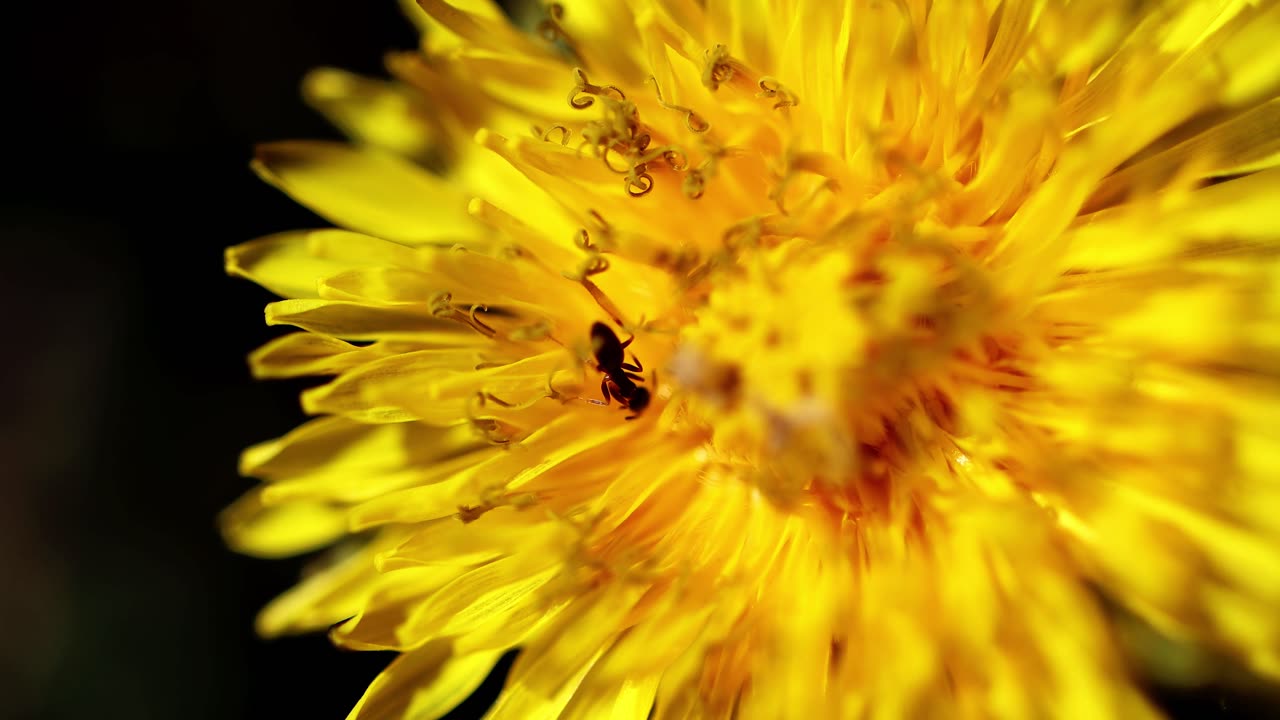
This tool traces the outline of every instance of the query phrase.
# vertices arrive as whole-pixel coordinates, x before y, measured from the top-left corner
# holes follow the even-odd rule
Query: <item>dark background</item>
[[[242,357],[273,334],[260,320],[268,292],[222,274],[223,247],[277,231],[325,224],[252,176],[247,166],[254,142],[337,135],[303,104],[297,88],[305,71],[320,64],[380,75],[382,52],[415,46],[414,32],[390,0],[143,0],[123,3],[75,1],[33,4],[7,12],[5,134],[0,201],[0,297],[5,341],[0,357],[0,575],[0,718],[343,718],[390,655],[336,651],[322,635],[264,642],[251,633],[255,610],[294,581],[301,563],[240,558],[224,548],[214,526],[215,513],[252,484],[234,472],[239,449],[285,432],[301,420],[294,383],[252,383]],[[1217,691],[1165,695],[1166,704],[1183,716],[1244,717],[1250,702]],[[456,716],[476,715],[473,703]]]
[[[322,635],[265,642],[251,633],[255,610],[295,580],[301,563],[254,560],[227,552],[215,528],[215,513],[253,483],[236,475],[236,458],[243,446],[281,434],[301,420],[296,384],[251,382],[243,358],[247,352],[276,333],[261,322],[268,292],[222,274],[222,248],[272,232],[326,224],[254,177],[247,167],[255,141],[338,135],[300,100],[299,82],[307,69],[326,64],[377,75],[385,50],[413,48],[416,34],[391,0],[233,0],[86,2],[35,3],[4,23],[18,38],[8,44],[4,190],[0,197],[0,293],[6,342],[0,357],[0,396],[6,405],[0,439],[0,597],[0,718],[342,718],[391,655],[336,651]]]

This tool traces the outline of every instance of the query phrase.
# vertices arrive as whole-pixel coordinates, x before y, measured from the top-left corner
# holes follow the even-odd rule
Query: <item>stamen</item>
[[[621,312],[613,301],[593,282],[588,277],[583,277],[580,282],[593,298],[596,302],[610,317],[615,323],[624,328],[629,326],[624,320]]]
[[[559,3],[550,3],[545,6],[547,17],[538,23],[535,29],[537,35],[547,42],[554,44],[561,41],[567,41],[568,37],[559,23],[564,17],[564,7]]]
[[[553,276],[559,273],[558,271],[540,258],[526,247],[513,243],[507,243],[502,248],[502,252],[506,258],[512,260],[519,259],[528,262],[543,272]]]
[[[782,215],[788,215],[804,210],[817,200],[819,195],[825,191],[829,191],[834,194],[846,190],[853,184],[847,170],[840,161],[824,153],[797,153],[787,158],[787,165],[785,173],[770,193],[770,198],[774,201]],[[813,188],[803,200],[794,207],[788,209],[785,202],[786,190],[803,174],[824,178],[823,182]]]
[[[674,275],[682,275],[687,273],[697,266],[700,260],[700,255],[696,250],[688,248],[681,248],[673,252],[660,247],[648,262],[655,267],[666,270]]]
[[[794,212],[801,212],[811,206],[824,191],[828,190],[835,191],[838,186],[834,181],[828,178],[815,188],[794,207],[788,209],[785,203],[785,189],[799,176],[792,174],[782,179],[770,194],[781,215],[790,216]]]
[[[716,91],[721,84],[731,80],[735,73],[735,64],[730,59],[727,47],[722,44],[718,44],[706,52],[702,81],[703,85],[712,91]]]
[[[598,253],[590,253],[577,267],[574,272],[562,272],[561,275],[567,279],[577,282],[585,282],[588,277],[605,272],[609,269],[609,260]]]
[[[500,446],[510,444],[514,438],[514,433],[504,432],[505,425],[495,418],[469,418],[469,422],[473,429],[489,444]]]
[[[536,35],[542,40],[557,50],[570,62],[581,63],[581,56],[573,39],[564,28],[562,22],[565,12],[563,4],[554,2],[545,5],[546,16],[538,22],[534,29]]]
[[[472,506],[470,505],[459,505],[456,517],[466,525],[477,520],[490,510],[495,509],[491,506],[486,504]]]
[[[580,68],[573,68],[575,83],[568,96],[569,104],[576,109],[584,109],[593,105],[597,96],[604,98],[611,92],[616,94],[616,100],[625,100],[625,94],[614,85],[600,86],[590,83],[584,71]]]
[[[682,191],[689,199],[698,199],[704,194],[708,181],[716,175],[718,162],[722,156],[727,155],[730,149],[709,144],[704,144],[704,150],[708,156],[699,167],[688,172],[682,184]]]
[[[549,142],[551,133],[558,130],[561,132],[560,139],[560,143],[563,147],[567,145],[572,133],[566,126],[557,124],[549,128],[541,134],[541,139],[544,141]]]
[[[676,172],[685,172],[690,164],[687,155],[680,147],[666,146],[650,150],[652,135],[641,124],[637,107],[612,86],[597,86],[590,83],[579,67],[574,70],[577,83],[570,94],[570,104],[579,110],[593,105],[597,97],[605,104],[605,117],[601,120],[589,122],[581,132],[583,140],[577,147],[579,155],[585,147],[593,148],[609,172],[624,176],[624,191],[631,197],[642,197],[652,191],[655,181],[648,168],[648,163],[660,159]],[[664,107],[685,113],[687,126],[694,132],[706,133],[711,125],[690,109],[665,103],[658,89],[658,100]],[[580,238],[578,244],[585,249],[590,243],[589,235],[584,239]],[[604,95],[611,89],[617,92],[617,99]],[[621,165],[612,158],[615,154],[623,159]],[[657,81],[652,78],[656,91]]]
[[[613,148],[609,147],[605,147],[601,153],[601,157],[607,169],[616,174],[624,175],[629,174],[632,170],[633,166],[615,167],[609,160],[609,155]]]
[[[575,234],[574,242],[577,247],[592,254],[598,254],[612,252],[614,246],[612,229],[600,214],[593,209],[588,209],[588,214],[594,222],[596,229],[596,235],[603,241],[602,246],[593,242],[591,232],[586,228],[581,229]]]
[[[598,255],[592,255],[579,268],[580,273],[583,278],[602,273],[608,270],[609,266],[609,261],[605,258]]]
[[[563,369],[551,369],[546,376],[546,389],[547,397],[554,399],[562,403],[566,403],[573,399],[554,387],[554,378],[558,373],[563,371]]]
[[[486,312],[490,311],[486,305],[474,304],[465,312],[457,305],[452,302],[452,294],[447,291],[441,291],[430,298],[428,302],[429,311],[433,317],[458,321],[470,327],[486,337],[493,337],[497,334],[496,330],[479,319],[476,315],[478,309]]]
[[[429,310],[433,316],[442,319],[451,319],[455,311],[452,305],[452,294],[447,291],[441,291],[432,296],[428,302]]]
[[[773,109],[798,106],[799,98],[775,78],[768,76],[760,78],[758,85],[761,91],[756,97],[776,99]]]
[[[730,226],[722,235],[721,239],[723,247],[692,268],[683,280],[682,285],[686,289],[695,287],[714,272],[731,265],[743,249],[759,246],[761,238],[776,231],[766,225],[764,217],[752,216]]]
[[[515,410],[523,410],[531,407],[547,397],[542,395],[537,396],[523,403],[511,403],[503,400],[488,391],[478,391],[477,398],[481,407],[487,402],[491,402],[506,409]]]
[[[613,233],[610,225],[598,211],[594,209],[588,209],[587,212],[590,217],[594,220],[601,231],[607,235],[611,235]]]
[[[684,172],[688,167],[689,163],[687,153],[682,149],[676,146],[667,146],[663,153],[662,157],[675,172]]]
[[[516,433],[515,429],[493,416],[480,416],[476,414],[477,410],[484,407],[488,393],[483,391],[478,391],[465,406],[465,413],[467,421],[475,432],[487,442],[493,445],[506,445],[512,442]]]
[[[485,305],[479,304],[473,304],[468,311],[469,319],[472,324],[480,328],[491,337],[496,335],[496,330],[486,324],[477,317],[476,313],[478,309],[484,312],[488,312],[489,308]]]
[[[677,163],[683,161],[687,166],[687,159],[682,152],[673,152],[671,148],[667,147],[658,147],[636,158],[636,164],[646,164],[655,160],[662,159],[670,165],[671,165],[673,170],[677,169],[674,165],[671,156],[675,156],[673,161]]]
[[[647,194],[653,189],[654,181],[651,175],[647,172],[643,172],[635,173],[633,167],[633,172],[629,174],[626,180],[626,191],[630,197],[641,197]],[[643,163],[636,168],[644,168]]]
[[[698,199],[702,197],[705,191],[707,179],[701,169],[695,169],[687,173],[682,183],[682,191],[687,198],[691,199]]]
[[[685,117],[686,125],[690,131],[700,134],[708,132],[711,128],[711,124],[690,108],[682,106],[667,103],[664,99],[658,83],[654,76],[650,76],[649,80],[653,85],[659,104],[666,109],[685,113]]]
[[[743,249],[757,246],[764,232],[764,223],[759,216],[754,216],[733,224],[724,232],[721,239],[724,246],[728,249],[735,252]]]
[[[489,511],[502,507],[510,507],[520,510],[525,510],[539,503],[539,497],[537,493],[529,492],[508,492],[505,483],[495,483],[482,488],[480,492],[480,504],[474,505],[459,505],[456,516],[464,523],[473,522]]]

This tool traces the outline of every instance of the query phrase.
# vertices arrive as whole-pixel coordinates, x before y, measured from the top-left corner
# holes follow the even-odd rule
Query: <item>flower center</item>
[[[713,447],[723,461],[737,465],[765,490],[773,494],[827,488],[842,494],[862,491],[892,464],[909,460],[924,437],[954,431],[956,379],[951,372],[991,328],[997,304],[983,270],[948,243],[887,227],[835,230],[822,240],[797,239],[745,252],[735,270],[718,281],[693,324],[685,330],[670,366],[675,380],[687,391],[689,415],[710,427]]]

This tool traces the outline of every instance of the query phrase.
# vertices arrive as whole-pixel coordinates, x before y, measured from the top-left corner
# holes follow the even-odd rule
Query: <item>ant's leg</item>
[[[601,391],[605,401],[605,404],[608,405],[611,399],[611,394],[608,385],[609,381],[607,377],[602,379],[601,387]]]
[[[636,356],[632,353],[632,359],[635,363],[623,363],[619,366],[624,372],[625,375],[633,380],[640,382],[644,381],[642,377],[637,374],[644,370],[642,365]]]
[[[625,341],[620,344],[620,349],[624,349],[630,345],[635,339],[635,335],[633,334]]]

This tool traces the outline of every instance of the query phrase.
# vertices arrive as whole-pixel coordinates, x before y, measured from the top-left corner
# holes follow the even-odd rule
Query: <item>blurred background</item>
[[[377,76],[383,51],[414,47],[415,34],[390,0],[369,3],[335,0],[137,0],[120,3],[28,3],[8,11],[8,92],[3,188],[0,198],[0,294],[8,349],[0,354],[0,396],[6,403],[0,442],[0,612],[5,628],[0,648],[0,718],[342,718],[390,656],[335,650],[322,635],[264,642],[251,632],[256,609],[295,580],[302,562],[252,560],[226,551],[214,527],[217,512],[252,484],[235,473],[237,453],[245,446],[283,433],[300,421],[296,384],[251,382],[243,355],[275,334],[260,319],[268,292],[222,274],[223,247],[277,231],[326,224],[255,178],[247,167],[254,142],[337,136],[300,98],[298,84],[307,69],[326,64]],[[1262,717],[1263,703],[1245,693],[1211,688],[1160,694],[1163,705],[1178,717]],[[453,717],[478,717],[481,700],[460,708]]]
[[[0,392],[6,403],[0,440],[0,614],[7,628],[0,646],[0,718],[342,718],[390,656],[337,651],[321,636],[262,642],[251,633],[255,610],[296,579],[301,562],[260,562],[225,550],[215,528],[215,513],[252,484],[235,473],[237,453],[246,445],[281,434],[301,420],[296,384],[251,382],[243,357],[275,333],[261,322],[268,292],[222,274],[223,247],[276,231],[326,224],[256,179],[247,167],[255,141],[338,135],[300,100],[298,82],[311,66],[333,65],[377,75],[384,50],[414,47],[416,37],[391,0],[375,3],[328,0],[146,0],[100,3],[28,3],[5,23],[19,38],[8,44],[6,82],[18,84],[7,96],[4,191],[0,196],[0,302],[7,327]]]

